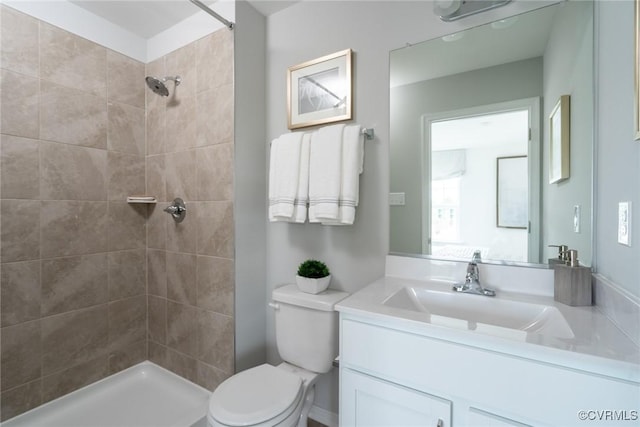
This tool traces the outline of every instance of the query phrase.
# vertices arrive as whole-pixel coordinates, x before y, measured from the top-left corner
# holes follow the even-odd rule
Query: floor
[[[312,419],[308,418],[307,427],[328,427],[323,424]]]

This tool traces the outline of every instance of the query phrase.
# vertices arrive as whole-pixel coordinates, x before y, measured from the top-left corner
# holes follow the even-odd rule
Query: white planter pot
[[[321,278],[317,279],[313,278],[308,278],[296,275],[296,283],[299,289],[304,292],[312,294],[317,294],[324,291],[328,288],[331,279],[331,275]]]

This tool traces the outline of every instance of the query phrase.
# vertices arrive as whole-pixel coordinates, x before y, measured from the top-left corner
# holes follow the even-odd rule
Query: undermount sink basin
[[[389,297],[383,302],[385,306],[429,314],[429,320],[432,324],[472,330],[483,333],[503,335],[509,334],[513,337],[520,337],[524,339],[528,333],[538,334],[570,339],[575,337],[572,330],[560,311],[554,306],[496,298],[421,288],[416,286],[408,286],[400,289]]]

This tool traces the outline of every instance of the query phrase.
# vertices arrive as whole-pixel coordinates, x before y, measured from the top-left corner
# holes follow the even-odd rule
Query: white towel
[[[364,139],[359,125],[350,125],[345,127],[343,133],[340,194],[339,199],[339,214],[336,220],[322,221],[326,225],[350,225],[354,223],[355,217],[355,212],[359,202],[359,175],[363,172],[364,148]]]
[[[300,156],[302,133],[287,133],[272,141],[270,159],[269,182],[269,217],[270,221],[284,220],[290,220],[294,212],[294,204],[297,193],[300,168]]]
[[[302,138],[300,153],[299,174],[296,198],[294,204],[294,209],[291,222],[300,223],[305,223],[307,216],[307,205],[309,198],[309,173],[310,151],[311,133],[305,133]]]
[[[309,222],[335,221],[339,219],[339,202],[341,182],[342,162],[342,144],[344,124],[340,124],[321,128],[312,135],[310,150],[309,183]]]

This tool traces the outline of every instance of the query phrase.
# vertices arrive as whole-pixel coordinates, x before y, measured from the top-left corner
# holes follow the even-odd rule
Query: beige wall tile
[[[144,295],[134,297],[120,300],[109,303],[109,343],[110,349],[119,349],[123,347],[140,341],[146,339],[146,320],[147,322],[146,307],[147,301]]]
[[[196,181],[196,151],[193,150],[167,154],[165,158],[165,170],[167,194],[167,200],[172,200],[177,197],[181,198],[186,201],[195,200],[197,196]]]
[[[84,363],[106,354],[108,343],[108,315],[107,304],[49,317],[42,323],[42,375],[49,375],[74,365]]]
[[[101,356],[97,358],[77,365],[56,373],[42,378],[42,386],[43,402],[47,402],[62,396],[94,382],[102,379],[109,375],[107,356]]]
[[[37,78],[15,73],[5,70],[0,70],[0,100],[2,112],[0,119],[0,131],[4,134],[8,134],[32,138],[39,138],[39,133],[38,127],[39,113],[38,106],[40,91],[40,84]]]
[[[149,209],[149,213],[147,223],[147,247],[155,249],[166,249],[167,237],[168,214],[162,210],[170,204],[164,202],[151,206]]]
[[[108,209],[108,245],[109,251],[113,251],[129,249],[143,249],[146,245],[146,229],[145,225],[146,217],[146,205],[140,204],[129,204],[125,202],[114,201],[110,201]]]
[[[142,156],[113,152],[109,151],[107,156],[108,166],[108,199],[124,201],[129,195],[141,195],[145,194],[145,160]]]
[[[167,201],[166,194],[165,163],[165,156],[163,155],[146,156],[146,194],[156,197],[158,201],[162,202]]]
[[[2,327],[8,326],[23,322],[40,318],[40,304],[41,298],[40,275],[40,261],[25,261],[27,262],[5,263],[2,265],[0,277],[1,298],[1,323]]]
[[[39,27],[38,20],[34,18],[9,7],[2,5],[0,8],[0,19],[2,23],[0,27],[0,63],[3,68],[35,77],[39,77]]]
[[[148,296],[148,338],[160,344],[166,344],[167,313],[167,299],[153,296]]]
[[[232,317],[216,313],[201,309],[198,309],[198,351],[197,355],[198,359],[228,373],[234,373],[234,325]]]
[[[197,146],[201,147],[233,141],[233,84],[228,84],[204,92],[200,92],[197,97],[197,113],[196,117],[197,125]]]
[[[167,298],[167,293],[166,254],[166,252],[162,250],[147,249],[148,287],[148,294]]]
[[[167,230],[167,238],[166,245],[168,251],[181,252],[196,254],[197,227],[197,223],[195,219],[197,218],[197,207],[196,203],[186,202],[187,216],[184,221],[180,223],[176,223],[171,216],[167,215],[165,218],[167,222],[166,228]]]
[[[234,289],[235,285],[234,276],[234,260],[228,259],[205,256],[197,256],[197,305],[202,308],[226,315],[233,316],[234,310]]]
[[[1,362],[0,369],[2,377],[2,387],[3,391],[37,379],[41,376],[41,367],[40,360],[42,351],[40,342],[41,326],[41,322],[38,320],[2,328],[1,344]]]
[[[197,85],[198,91],[203,91],[213,89],[223,85],[233,83],[233,65],[234,61],[233,40],[233,33],[225,30],[219,30],[212,34],[199,40],[196,42],[197,58]]]
[[[166,109],[165,128],[165,152],[170,153],[187,150],[196,146],[197,129],[195,120],[196,114],[196,99],[194,95],[190,97],[184,97],[180,98],[174,102],[170,101],[167,105]]]
[[[44,200],[107,200],[106,176],[107,172],[107,151],[50,142],[42,142],[40,150],[41,156],[41,195]]]
[[[41,78],[69,87],[74,88],[106,98],[106,48],[76,35],[49,24],[40,23],[40,74]]]
[[[1,416],[0,421],[4,421],[36,407],[42,403],[42,388],[41,379],[25,384],[4,392],[0,396],[1,403],[0,414]]]
[[[28,200],[2,200],[0,211],[0,256],[3,262],[8,262],[40,258],[40,212],[41,202]]]
[[[109,150],[133,154],[141,156],[145,155],[145,112],[143,108],[134,107],[126,104],[111,102],[108,105],[108,146]]]
[[[45,81],[41,81],[40,114],[40,139],[103,149],[107,147],[107,106],[104,98],[55,84]]]
[[[47,316],[79,309],[107,302],[108,298],[107,283],[107,257],[105,253],[100,254],[42,260],[42,315]]]
[[[233,186],[234,146],[231,142],[198,149],[196,150],[197,164],[197,178],[198,200],[207,201],[214,201],[233,200]]]
[[[198,224],[197,239],[197,253],[200,255],[207,255],[228,258],[234,258],[234,229],[233,206],[233,202],[199,202],[197,210],[198,216],[197,220]]]
[[[146,291],[146,249],[140,249],[138,250],[132,250],[113,252],[108,253],[108,280],[109,300],[112,301],[133,296],[144,295]]]
[[[197,361],[193,358],[165,346],[154,343],[151,341],[149,344],[149,355],[151,361],[195,383],[197,376]]]
[[[40,199],[39,166],[40,168],[39,156],[39,151],[40,143],[36,140],[6,135],[1,135],[1,157],[0,166],[1,198],[6,199],[18,198],[27,199]]]
[[[111,50],[107,50],[107,91],[109,100],[127,104],[137,107],[145,108],[145,83],[144,79],[145,66],[143,63]]]
[[[196,293],[196,256],[192,254],[188,254],[171,252],[167,252],[166,257],[167,293],[167,298],[178,302],[195,305],[197,300]]]
[[[179,75],[183,81],[175,89],[172,82],[168,82],[168,87],[170,94],[170,98],[175,92],[175,99],[179,101],[185,98],[194,98],[196,91],[196,52],[195,43],[191,43],[166,55],[166,69],[167,75],[172,76]]]
[[[156,106],[148,107],[146,111],[146,149],[148,155],[161,154],[166,153],[166,130],[166,109],[164,104]],[[151,93],[151,96],[161,97]]]
[[[41,237],[42,257],[47,258],[103,252],[107,250],[107,202],[71,201],[43,201],[41,205],[42,230]]]
[[[232,375],[215,367],[199,361],[197,363],[197,376],[196,383],[208,390],[213,391],[225,380]]]
[[[122,348],[111,351],[109,357],[109,374],[112,374],[140,363],[148,359],[147,354],[147,340],[143,340],[126,346]]]
[[[195,357],[197,352],[197,341],[198,325],[197,308],[192,306],[178,303],[171,301],[167,301],[167,346],[184,354]]]

